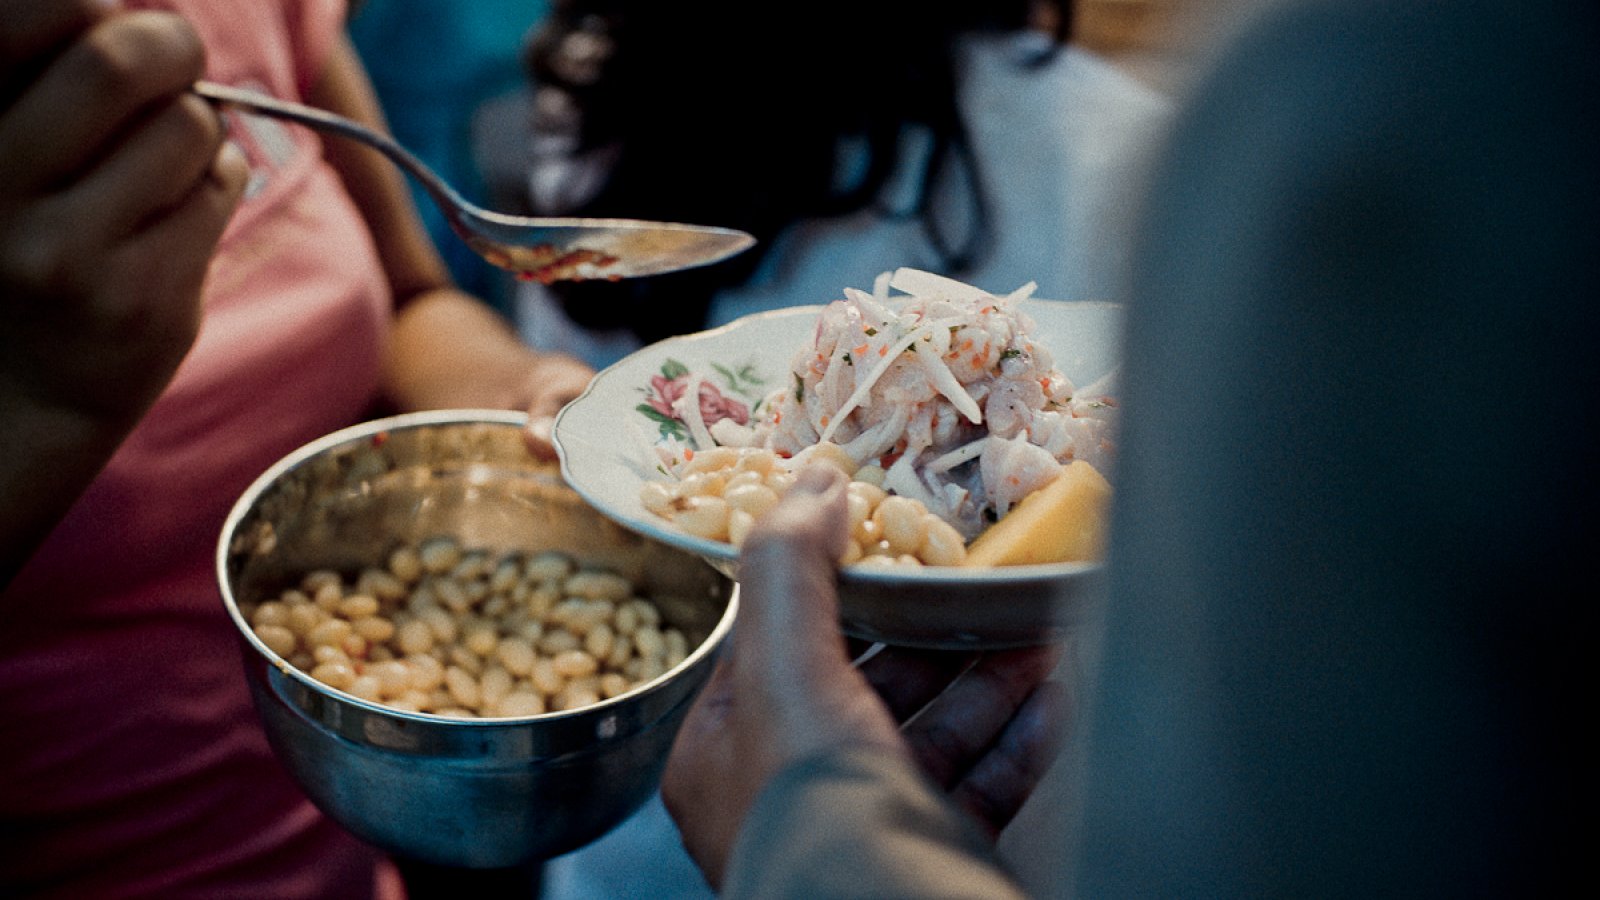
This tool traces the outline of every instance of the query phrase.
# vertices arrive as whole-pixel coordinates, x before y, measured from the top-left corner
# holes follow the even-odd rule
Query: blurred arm
[[[374,151],[346,140],[325,140],[325,155],[340,173],[369,225],[395,296],[396,316],[386,367],[386,383],[391,400],[402,409],[465,407],[522,408],[550,414],[584,387],[590,373],[588,368],[566,356],[534,353],[496,311],[456,287],[421,222],[400,171]],[[387,131],[378,102],[353,47],[344,40],[335,49],[310,98],[313,103]]]

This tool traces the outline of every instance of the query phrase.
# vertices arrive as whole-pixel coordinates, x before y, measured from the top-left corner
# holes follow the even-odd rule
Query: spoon
[[[561,280],[607,279],[611,280],[659,274],[706,265],[728,258],[754,245],[754,237],[741,231],[716,227],[625,219],[575,218],[530,218],[489,211],[472,204],[411,153],[387,137],[350,120],[327,111],[207,81],[197,81],[193,87],[195,93],[215,103],[294,122],[361,142],[385,154],[391,161],[417,179],[459,237],[488,262],[517,274],[518,278],[546,283]]]

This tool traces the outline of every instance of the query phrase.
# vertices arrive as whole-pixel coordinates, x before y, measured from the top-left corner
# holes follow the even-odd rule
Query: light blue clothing
[[[394,135],[471,201],[488,204],[487,189],[474,157],[472,118],[483,103],[526,86],[526,79],[520,59],[524,36],[549,10],[548,0],[365,0],[352,18],[348,31],[374,85]],[[465,289],[503,305],[503,276],[459,242],[419,187],[410,184],[424,222],[459,284]]]
[[[683,847],[679,834],[657,793],[631,818],[593,843],[545,863],[540,900],[715,900],[715,895]]]
[[[969,38],[964,46],[961,105],[988,194],[996,240],[991,254],[963,280],[994,293],[1007,293],[1031,281],[1038,284],[1037,296],[1065,300],[1111,300],[1120,274],[1142,160],[1167,112],[1169,100],[1088,51],[1069,47],[1039,68],[1023,67],[1015,57],[1031,48],[1015,38]],[[712,326],[755,312],[840,299],[844,286],[870,290],[877,274],[900,266],[933,269],[938,262],[916,219],[887,220],[868,209],[840,219],[806,222],[784,234],[763,270],[744,286],[718,294],[711,311]],[[892,196],[886,199],[890,208],[904,208]]]

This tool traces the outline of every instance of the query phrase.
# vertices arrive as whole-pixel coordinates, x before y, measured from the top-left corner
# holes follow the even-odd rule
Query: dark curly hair
[[[797,220],[845,214],[873,206],[901,159],[906,128],[924,129],[932,142],[915,201],[905,209],[879,209],[882,215],[916,218],[947,274],[958,276],[981,256],[991,238],[983,182],[957,105],[956,38],[976,30],[1022,28],[1037,5],[1029,0],[966,2],[894,0],[818,0],[778,13],[758,2],[723,0],[559,0],[527,42],[525,61],[535,89],[536,129],[566,130],[571,155],[606,154],[605,176],[594,191],[561,214],[633,217],[743,228],[758,238],[758,248],[714,266],[633,281],[562,283],[552,286],[571,318],[589,328],[630,328],[645,342],[701,328],[714,293],[749,279],[777,234]],[[967,192],[958,213],[938,209],[931,186],[950,177]],[[840,165],[841,147],[853,148],[853,163]],[[1058,36],[1063,43],[1069,15],[1060,13]]]

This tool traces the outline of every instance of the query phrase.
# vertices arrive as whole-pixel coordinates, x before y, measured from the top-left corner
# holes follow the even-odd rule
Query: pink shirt
[[[233,116],[232,131],[252,162],[251,192],[231,223],[208,276],[203,329],[171,386],[0,601],[0,893],[44,897],[362,897],[372,892],[375,854],[320,816],[283,772],[266,744],[245,686],[234,628],[224,614],[211,561],[223,519],[234,501],[263,469],[302,443],[367,416],[374,402],[391,301],[370,236],[311,132]],[[301,98],[343,28],[343,0],[171,0],[170,6],[190,17],[209,48],[208,78]]]

